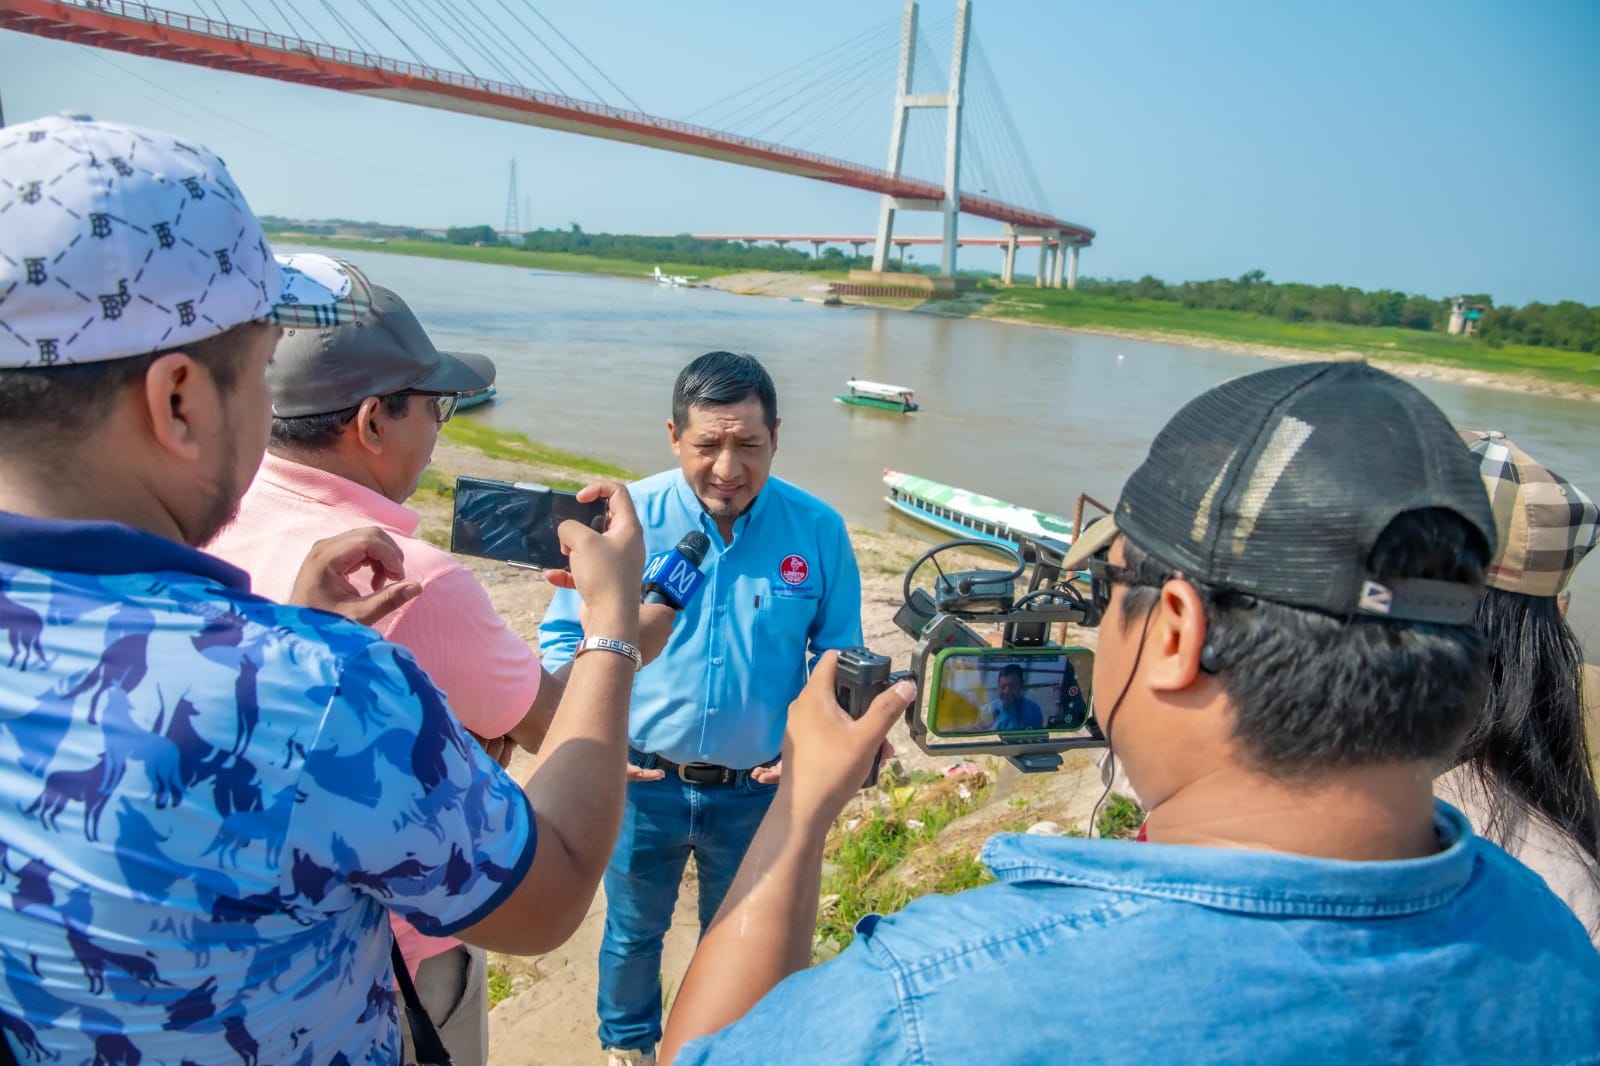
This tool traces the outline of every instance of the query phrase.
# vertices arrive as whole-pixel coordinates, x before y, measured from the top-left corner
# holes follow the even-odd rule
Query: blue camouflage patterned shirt
[[[424,932],[450,934],[485,918],[520,881],[536,850],[533,818],[522,791],[457,727],[440,694],[407,652],[334,615],[275,604],[250,595],[245,574],[200,552],[117,524],[40,521],[0,512],[0,1013],[0,1028],[25,1061],[46,1058],[65,1063],[385,1063],[398,1061],[399,1036],[386,909],[400,913]]]

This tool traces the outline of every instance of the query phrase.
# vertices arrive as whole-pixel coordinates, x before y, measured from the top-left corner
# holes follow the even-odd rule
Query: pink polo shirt
[[[467,729],[487,738],[501,737],[527,715],[540,685],[541,672],[537,654],[502,621],[475,576],[449,553],[414,536],[420,517],[413,511],[348,479],[268,453],[241,504],[238,517],[206,550],[249,573],[255,593],[283,603],[288,597],[310,543],[361,526],[376,525],[392,535],[403,553],[406,576],[423,584],[423,593],[374,625],[385,638],[408,649],[445,695],[453,712]],[[409,966],[448,950],[459,940],[424,936],[398,917],[392,919],[396,937]],[[371,592],[367,570],[350,576],[362,593]]]

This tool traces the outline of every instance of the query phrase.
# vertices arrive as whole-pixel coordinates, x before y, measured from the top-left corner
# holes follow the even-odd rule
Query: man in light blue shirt
[[[1123,490],[1104,556],[1090,559],[1093,601],[1103,615],[1095,667],[1096,717],[1150,813],[1140,843],[996,836],[983,854],[1000,883],[859,922],[855,942],[834,961],[808,971],[823,840],[887,728],[915,695],[907,683],[886,692],[855,722],[831,700],[832,660],[824,660],[790,714],[781,791],[680,989],[663,1046],[667,1061],[880,1063],[1017,1062],[1600,1062],[1600,958],[1574,914],[1534,874],[1473,832],[1461,813],[1433,799],[1431,777],[1479,708],[1484,642],[1471,621],[1495,542],[1495,524],[1471,457],[1441,412],[1414,387],[1359,362],[1284,366],[1227,382],[1191,402],[1166,425]]]
[[[683,609],[663,653],[636,676],[630,719],[630,780],[622,832],[605,877],[607,920],[600,954],[599,1037],[614,1062],[652,1062],[661,1031],[660,953],[688,856],[696,857],[702,929],[715,913],[777,788],[782,769],[778,759],[788,710],[818,653],[861,644],[859,574],[844,522],[831,506],[770,474],[778,437],[777,393],[768,372],[751,356],[712,351],[683,368],[674,389],[669,438],[681,465],[630,486],[650,554],[669,551],[691,530],[709,537],[702,590]],[[558,591],[540,628],[541,656],[551,670],[559,668],[582,636],[576,594]]]

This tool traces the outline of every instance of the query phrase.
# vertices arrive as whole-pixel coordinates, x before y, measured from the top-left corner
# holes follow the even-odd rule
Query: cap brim
[[[1118,532],[1114,519],[1108,515],[1090,524],[1073,542],[1063,558],[1061,566],[1063,571],[1073,572],[1082,570],[1092,556],[1106,547],[1114,539]]]
[[[363,273],[350,263],[314,252],[276,256],[284,286],[268,318],[286,328],[311,329],[345,325],[355,322],[371,308],[372,287]]]
[[[474,353],[440,351],[438,365],[423,379],[411,387],[414,391],[447,394],[468,395],[484,391],[495,383],[496,371],[494,363],[485,356]]]

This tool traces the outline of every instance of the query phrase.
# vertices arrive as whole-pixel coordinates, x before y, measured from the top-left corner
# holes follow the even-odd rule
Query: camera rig
[[[897,626],[915,640],[909,671],[893,672],[888,658],[865,649],[851,649],[847,669],[840,672],[837,693],[840,704],[858,716],[875,695],[899,678],[908,677],[918,682],[919,695],[905,713],[912,740],[928,755],[1001,755],[1023,772],[1049,772],[1061,767],[1061,752],[1107,746],[1092,709],[1082,735],[1059,737],[1046,732],[999,735],[983,740],[944,741],[932,733],[923,712],[935,697],[926,690],[930,667],[938,653],[948,649],[1041,648],[1061,647],[1052,640],[1052,627],[1064,623],[1095,627],[1100,621],[1085,575],[1076,568],[1087,561],[1084,551],[1070,551],[1064,543],[1023,540],[1014,547],[991,540],[964,539],[945,542],[926,551],[907,570],[903,584],[903,603],[893,618]],[[972,569],[947,572],[937,561],[944,553],[973,548],[1010,555],[1012,569]],[[1106,509],[1086,496],[1079,496],[1074,526],[1076,542],[1089,527],[1081,520],[1084,502]],[[915,586],[917,575],[930,563],[937,573],[931,589]],[[998,645],[978,628],[1000,627]]]

